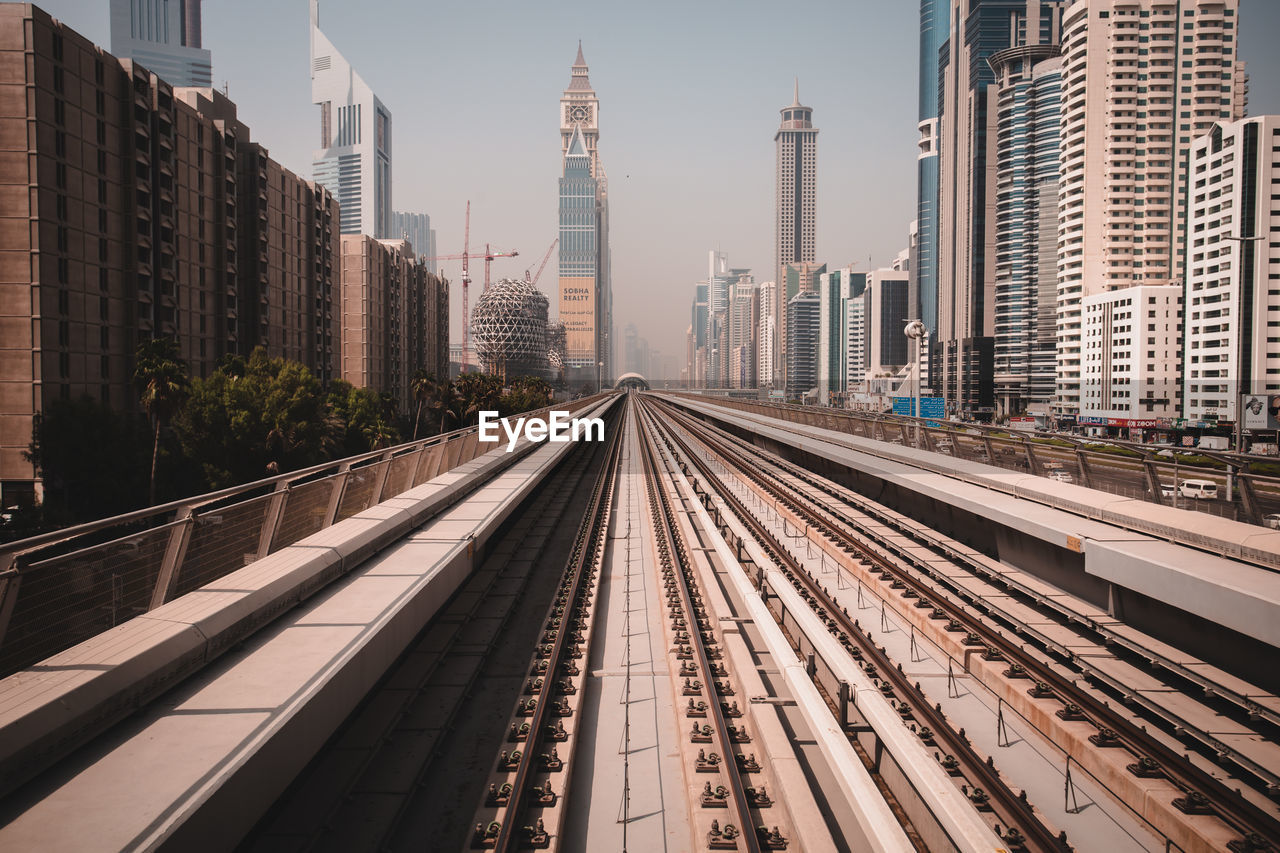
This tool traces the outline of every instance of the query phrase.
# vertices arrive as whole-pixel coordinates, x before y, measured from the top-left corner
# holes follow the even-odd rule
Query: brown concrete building
[[[447,281],[430,272],[424,264],[415,260],[413,248],[406,240],[376,240],[363,234],[341,236],[341,378],[353,384],[393,394],[403,412],[409,411],[412,401],[409,384],[415,371],[420,368],[443,376],[448,374],[448,312]]]
[[[175,338],[193,376],[208,376],[223,355],[265,346],[270,354],[302,362],[326,382],[336,375],[341,325],[337,311],[339,210],[331,193],[276,164],[236,118],[235,105],[210,89],[175,89],[135,62],[120,61],[31,5],[0,4],[0,505],[9,505],[38,494],[35,471],[22,457],[30,442],[34,418],[53,399],[88,395],[122,411],[136,408],[132,358],[138,342],[157,335]]]

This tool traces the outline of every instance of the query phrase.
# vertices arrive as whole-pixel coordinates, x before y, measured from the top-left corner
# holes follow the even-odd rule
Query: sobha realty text
[[[508,438],[506,452],[511,453],[521,435],[531,442],[542,442],[565,443],[571,441],[604,441],[604,421],[600,418],[570,418],[567,411],[551,411],[548,419],[519,417],[514,420],[500,417],[497,411],[480,411],[478,441],[491,443],[500,441],[499,425]]]

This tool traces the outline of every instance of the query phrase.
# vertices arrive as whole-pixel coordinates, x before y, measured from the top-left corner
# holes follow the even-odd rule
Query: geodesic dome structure
[[[512,377],[523,375],[545,376],[547,372],[547,340],[548,298],[529,282],[523,280],[501,279],[480,296],[472,312],[471,323],[472,340],[483,370],[487,372]]]
[[[557,373],[563,369],[567,360],[567,332],[563,323],[558,321],[547,324],[547,343],[548,349],[547,356],[548,364],[552,371]]]

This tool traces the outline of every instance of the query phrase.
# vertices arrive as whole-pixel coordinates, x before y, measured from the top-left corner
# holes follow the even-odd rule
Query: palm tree
[[[443,433],[446,429],[448,422],[452,421],[456,424],[458,420],[457,410],[458,398],[453,382],[448,379],[440,379],[433,383],[426,408],[434,417],[437,433]]]
[[[410,389],[417,403],[416,408],[412,441],[417,439],[423,407],[431,396],[437,383],[434,374],[429,373],[420,367],[411,378]]]
[[[140,403],[154,424],[153,455],[150,478],[150,505],[156,504],[156,476],[161,425],[176,413],[189,394],[190,382],[186,363],[181,358],[177,343],[173,338],[158,338],[142,342],[136,350],[134,381],[140,395]]]

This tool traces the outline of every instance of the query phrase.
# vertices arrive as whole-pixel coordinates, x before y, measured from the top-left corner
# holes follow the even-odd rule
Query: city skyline
[[[765,282],[774,261],[774,143],[779,107],[790,101],[796,76],[823,129],[824,147],[819,179],[817,259],[830,267],[886,267],[907,244],[909,223],[916,217],[919,3],[799,4],[780,9],[762,4],[700,6],[682,11],[684,26],[673,31],[661,5],[643,22],[606,10],[584,22],[567,4],[535,8],[512,6],[500,15],[459,2],[425,7],[386,0],[371,8],[322,3],[326,31],[340,34],[344,54],[396,115],[395,208],[430,214],[440,254],[461,252],[465,203],[472,200],[472,239],[519,251],[521,258],[494,264],[494,276],[518,276],[537,265],[556,235],[557,103],[579,37],[590,60],[593,85],[609,97],[602,124],[608,138],[615,325],[631,322],[664,353],[684,352],[687,303],[703,273],[707,249],[718,247]],[[229,86],[229,95],[272,157],[307,178],[319,136],[308,74],[307,2],[261,5],[227,0],[203,8],[203,47],[211,51],[215,87]],[[1250,114],[1280,113],[1280,58],[1270,53],[1268,35],[1280,34],[1280,5],[1243,0],[1241,55],[1250,73]],[[109,5],[55,0],[36,4],[104,47],[110,46]],[[781,55],[775,45],[790,38],[811,42],[813,32],[848,33],[847,48]],[[708,27],[736,43],[742,60],[704,50]],[[460,293],[454,292],[453,339],[461,339]],[[550,296],[554,258],[539,285]],[[443,264],[457,292],[459,264]],[[672,142],[675,125],[691,144]]]

